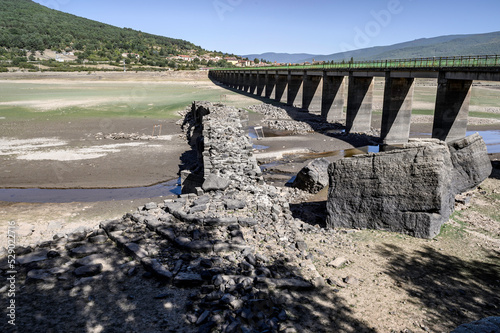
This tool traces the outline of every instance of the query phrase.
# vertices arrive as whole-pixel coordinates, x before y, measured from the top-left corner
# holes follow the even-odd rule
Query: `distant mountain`
[[[427,57],[481,55],[500,54],[500,31],[491,33],[460,35],[449,35],[430,38],[424,38],[402,43],[386,46],[380,46],[326,55],[314,55],[310,54],[302,58],[298,57],[299,54],[275,53],[269,53],[248,55],[249,59],[259,58],[263,58],[269,61],[275,61],[283,63],[297,63],[317,61],[335,61],[350,60],[351,56],[355,60],[366,60],[399,59]]]
[[[250,60],[254,60],[256,58],[260,60],[261,59],[274,62],[285,63],[293,63],[303,61],[303,59],[311,58],[316,55],[304,53],[291,54],[287,53],[281,53],[267,52],[269,53],[257,54],[251,54],[241,56]]]

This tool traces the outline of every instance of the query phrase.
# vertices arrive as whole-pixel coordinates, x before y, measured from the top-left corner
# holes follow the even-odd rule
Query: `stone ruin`
[[[466,138],[447,143],[435,139],[421,140],[414,140],[393,151],[360,155],[335,161],[329,168],[330,185],[327,204],[327,226],[333,228],[346,228],[379,229],[403,233],[422,238],[432,238],[438,234],[443,223],[447,221],[454,209],[455,195],[474,188],[491,174],[492,166],[488,157],[485,143],[477,133]]]
[[[194,102],[183,126],[190,143],[197,153],[197,162],[191,170],[183,170],[182,175],[183,193],[190,193],[208,191],[224,190],[230,187],[234,188],[244,185],[250,185],[263,182],[261,171],[253,154],[253,146],[241,122],[248,117],[246,111],[222,105],[205,102]]]
[[[243,131],[241,121],[244,111],[207,103],[194,103],[192,109],[186,114],[185,129],[190,142],[200,149],[198,163],[188,175],[194,174],[201,179],[201,187],[192,187],[196,193],[187,193],[160,203],[151,202],[119,219],[104,221],[97,230],[82,230],[66,235],[56,235],[52,241],[46,241],[33,248],[17,248],[17,269],[27,277],[25,283],[60,283],[63,290],[79,290],[98,281],[105,275],[119,273],[125,276],[133,276],[140,265],[147,273],[144,278],[154,277],[163,284],[183,288],[193,288],[192,297],[185,301],[186,309],[181,321],[198,327],[200,331],[266,331],[273,332],[293,330],[293,318],[288,317],[286,309],[292,298],[290,292],[298,292],[324,285],[324,280],[313,265],[303,234],[319,230],[293,217],[288,203],[303,199],[305,193],[292,188],[278,188],[264,183],[252,152],[252,145]],[[109,255],[116,247],[135,260],[119,266],[112,273],[105,270]],[[2,272],[9,269],[6,260],[0,264]]]

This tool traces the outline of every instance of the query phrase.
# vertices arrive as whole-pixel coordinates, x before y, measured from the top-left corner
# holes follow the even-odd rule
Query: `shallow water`
[[[470,131],[466,132],[467,137],[468,136],[477,133],[482,136],[486,144],[488,153],[491,154],[496,153],[500,153],[500,130],[489,130],[487,131]]]
[[[90,202],[121,200],[130,200],[163,196],[176,195],[180,194],[181,188],[178,184],[180,180],[177,179],[152,186],[129,188],[97,189],[42,189],[38,188],[16,189],[0,189],[0,201],[13,202],[46,203]]]
[[[173,195],[180,195],[181,188],[179,185],[180,179],[170,181],[152,186],[129,188],[103,189],[41,189],[37,188],[19,189],[0,189],[0,201],[13,202],[46,203],[89,202],[120,200],[130,200]],[[293,157],[294,161],[298,161],[330,156],[350,157],[355,155],[380,152],[379,146],[366,146],[356,148],[319,153],[301,154],[303,155]],[[500,153],[500,130],[490,130],[486,131],[468,131],[467,136],[471,135],[477,132],[482,136],[487,146],[488,153]],[[279,160],[259,166],[263,171],[274,166],[289,163],[289,160]],[[279,136],[290,135],[290,133],[273,131],[264,128],[264,134],[267,136]],[[410,137],[430,137],[431,133],[412,133]],[[259,145],[254,145],[254,149],[264,150],[270,147]],[[252,128],[249,132],[249,136],[253,138],[258,138]],[[291,182],[294,176],[290,175],[292,177]]]
[[[500,130],[488,130],[486,131],[467,131],[465,136],[469,136],[477,132],[483,139],[487,147],[488,154],[500,153]],[[411,133],[410,136],[412,138],[427,138],[431,137],[431,133]]]

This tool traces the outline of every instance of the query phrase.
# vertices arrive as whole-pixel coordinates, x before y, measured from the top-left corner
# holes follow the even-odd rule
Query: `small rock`
[[[109,238],[105,235],[99,235],[91,237],[88,239],[90,243],[97,244],[101,244],[105,243],[108,239]]]
[[[99,263],[100,264],[95,264],[87,265],[79,267],[73,272],[76,277],[87,277],[94,276],[101,273],[102,271],[103,265]]]
[[[347,263],[347,259],[343,257],[339,257],[334,260],[328,263],[327,266],[334,267],[334,268],[338,268],[342,266]]]
[[[102,254],[93,254],[76,260],[74,265],[83,266],[95,264],[102,263],[106,258],[106,256]]]
[[[350,276],[348,276],[343,279],[344,283],[351,285],[355,285],[359,284],[359,280],[357,278]]]
[[[304,251],[308,249],[307,244],[303,241],[297,241],[296,244],[296,248],[300,251]]]
[[[42,269],[34,269],[36,270],[32,270],[27,273],[27,279],[37,280],[42,281],[49,281],[53,279],[52,273],[51,275],[48,270]]]
[[[209,259],[202,259],[200,262],[200,266],[206,268],[211,268],[213,266],[213,262]]]
[[[173,279],[174,284],[178,287],[191,287],[198,286],[202,284],[203,284],[203,280],[200,274],[192,273],[187,273],[181,272],[175,276],[174,281]]]
[[[52,250],[51,250],[47,253],[47,257],[52,259],[53,258],[60,257],[61,255],[58,251]]]
[[[158,207],[156,203],[154,202],[149,202],[151,203],[147,203],[144,207],[145,210],[150,210],[154,209]]]
[[[216,175],[212,174],[211,174],[209,175],[208,175],[204,182],[202,186],[202,189],[207,192],[210,191],[222,191],[226,189],[230,184],[231,181],[229,179],[220,177]]]
[[[170,293],[163,293],[159,294],[155,296],[154,295],[154,299],[158,299],[173,298],[174,296],[174,294]]]
[[[205,310],[198,318],[196,322],[196,325],[199,325],[206,321],[206,320],[210,314],[211,313],[207,310]]]
[[[85,240],[86,236],[87,235],[85,231],[78,231],[67,235],[68,241],[69,242],[79,242]]]
[[[19,256],[16,258],[18,262],[18,263],[22,265],[40,261],[43,261],[48,259],[47,255],[49,251],[45,250],[40,250],[38,251],[32,252],[28,254],[23,256]]]

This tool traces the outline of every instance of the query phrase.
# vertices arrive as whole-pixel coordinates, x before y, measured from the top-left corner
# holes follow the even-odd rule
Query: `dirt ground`
[[[328,326],[347,332],[448,332],[459,324],[494,315],[500,315],[500,173],[498,169],[479,188],[471,193],[471,203],[454,214],[439,236],[432,240],[415,239],[404,235],[378,231],[341,230],[332,238],[320,230],[324,223],[325,190],[295,209],[298,218],[318,227],[318,232],[304,235],[315,266],[327,283],[324,289],[301,296],[300,300],[311,315],[304,323],[303,330],[308,332],[329,331]],[[182,137],[175,119],[123,119],[112,125],[121,132],[150,134],[155,124],[161,124],[165,137],[148,140],[125,140],[97,139],[96,135],[109,125],[83,119],[74,123],[3,122],[1,137],[15,137],[18,142],[0,142],[3,151],[12,150],[18,158],[14,158],[12,153],[0,156],[0,187],[95,188],[145,186],[177,178],[183,155],[190,148]],[[125,314],[116,318],[131,321],[130,331],[153,331],[158,328],[189,332],[188,327],[168,325],[182,313],[182,303],[176,304],[154,297],[166,291],[162,287],[138,278],[139,274],[129,277],[120,274],[72,297],[74,302],[63,293],[51,295],[61,303],[54,310],[61,312],[60,320],[48,326],[55,332],[79,312],[76,327],[88,327],[82,331],[100,332],[91,319],[118,303]],[[15,221],[18,228],[18,245],[32,245],[51,238],[58,233],[68,233],[83,226],[92,228],[104,220],[119,217],[150,201],[161,202],[166,197],[153,197],[143,199],[63,203],[22,203],[0,202],[0,246],[5,247],[8,221]],[[314,154],[289,156],[287,164],[267,167],[275,173],[267,175],[267,181],[282,187],[308,160],[327,152],[344,150],[364,145],[367,141],[355,141],[313,133],[307,135],[272,138],[253,143],[269,147],[265,153],[277,153],[305,148]],[[168,80],[190,82],[205,78],[206,74],[188,73],[186,78],[177,73],[146,74],[123,76],[110,74],[96,74],[96,80]],[[79,76],[49,73],[42,78],[78,80]],[[31,293],[43,293],[43,285],[26,286]],[[184,300],[189,292],[185,290],[168,290]],[[412,125],[412,131],[428,130],[428,124]],[[331,262],[339,257],[346,260],[340,267],[334,267]],[[259,123],[259,116],[250,116],[250,125]],[[34,315],[35,327],[44,321]],[[329,159],[342,158],[338,155],[326,154]],[[493,128],[478,125],[470,130]],[[52,154],[50,159],[44,159],[43,152]],[[34,299],[23,296],[26,303]],[[19,79],[12,73],[10,79]]]

